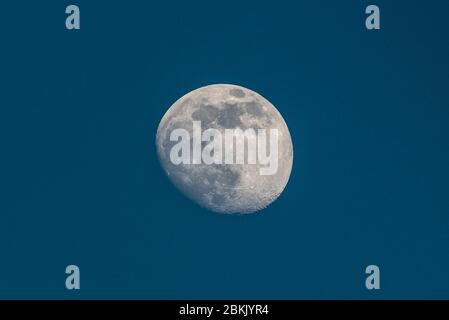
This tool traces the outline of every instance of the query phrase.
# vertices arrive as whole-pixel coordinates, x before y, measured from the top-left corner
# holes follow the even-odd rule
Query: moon
[[[293,147],[291,137],[287,125],[278,110],[267,100],[256,92],[240,86],[227,84],[214,84],[197,89],[188,93],[175,102],[164,115],[158,127],[156,137],[156,147],[161,166],[175,186],[184,194],[202,207],[218,213],[231,214],[247,214],[254,213],[268,206],[280,196],[287,184],[291,173],[293,161]],[[227,129],[235,129],[239,128],[244,131],[249,128],[257,129],[278,129],[278,165],[276,173],[269,175],[261,175],[259,169],[264,166],[258,162],[254,164],[204,164],[173,164],[170,160],[170,150],[178,141],[170,141],[170,134],[174,129],[181,128],[187,130],[192,138],[193,128],[192,121],[201,121],[203,130],[211,128],[223,132]]]

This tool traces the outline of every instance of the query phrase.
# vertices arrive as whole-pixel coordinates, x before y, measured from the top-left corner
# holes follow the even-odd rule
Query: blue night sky
[[[449,1],[394,1],[207,1],[76,1],[81,10],[81,30],[65,30],[67,1],[6,1],[2,2],[0,66],[0,298],[117,299],[334,299],[449,298],[449,56],[448,25]],[[204,210],[177,191],[159,166],[154,141],[159,120],[172,103],[191,90],[213,83],[231,83],[247,87],[263,95],[280,110],[291,132],[295,155],[292,174],[285,190],[278,200],[255,216],[220,215]],[[381,8],[381,31],[368,31],[365,27],[365,7],[375,3]],[[65,287],[65,266],[75,264],[81,268],[81,291],[68,291]],[[377,264],[381,271],[381,290],[373,292],[365,289],[365,266]]]

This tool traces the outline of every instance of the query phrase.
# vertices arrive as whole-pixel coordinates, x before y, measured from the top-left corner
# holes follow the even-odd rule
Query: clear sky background
[[[416,1],[178,1],[9,1],[1,3],[0,23],[0,298],[62,298],[236,299],[449,298],[449,92],[448,0]],[[157,160],[154,140],[159,120],[174,101],[191,90],[213,83],[232,83],[253,89],[271,101],[281,112],[291,131],[295,155],[290,183],[278,200],[255,216],[228,216],[208,212],[181,195],[164,175]],[[381,268],[381,291],[365,290],[365,266],[376,263]],[[81,31],[65,30],[65,6],[75,3],[81,8]],[[381,31],[365,30],[365,6],[375,3],[381,8]],[[81,291],[65,290],[65,266],[75,264],[81,268]]]

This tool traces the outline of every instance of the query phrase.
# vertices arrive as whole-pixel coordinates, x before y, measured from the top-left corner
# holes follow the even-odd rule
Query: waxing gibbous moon
[[[292,169],[293,155],[293,149],[291,137],[287,126],[279,111],[267,100],[257,93],[241,86],[225,84],[217,84],[200,88],[185,95],[178,100],[170,107],[161,120],[157,131],[156,140],[157,151],[161,165],[169,178],[182,193],[201,206],[218,213],[235,214],[242,214],[253,213],[266,207],[278,198],[286,186]],[[189,132],[192,138],[194,121],[201,121],[202,130],[211,129],[216,129],[223,133],[228,129],[235,129],[239,128],[244,131],[252,127],[257,133],[259,129],[277,129],[278,135],[278,144],[277,171],[271,175],[260,175],[260,168],[265,167],[258,162],[254,164],[245,163],[241,164],[204,164],[175,164],[171,161],[170,154],[171,148],[179,142],[170,140],[170,135],[173,130],[181,128]]]

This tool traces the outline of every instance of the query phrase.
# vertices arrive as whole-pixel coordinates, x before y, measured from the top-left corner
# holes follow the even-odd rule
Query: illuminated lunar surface
[[[291,172],[293,159],[293,148],[290,134],[287,125],[278,110],[262,96],[251,90],[236,85],[218,84],[200,88],[183,96],[171,106],[162,119],[157,130],[156,142],[157,150],[161,165],[169,178],[180,191],[199,205],[215,212],[231,214],[242,214],[253,213],[266,207],[280,196],[287,183]],[[170,149],[179,142],[170,140],[170,134],[174,129],[182,128],[188,131],[192,140],[193,121],[201,121],[202,131],[211,128],[218,129],[224,136],[224,129],[244,129],[253,128],[257,133],[259,129],[277,129],[279,134],[278,143],[278,171],[272,175],[261,175],[259,169],[267,165],[253,164],[220,164],[183,164],[175,165],[170,160]],[[224,147],[223,154],[227,151]],[[203,146],[208,143],[203,142]]]

